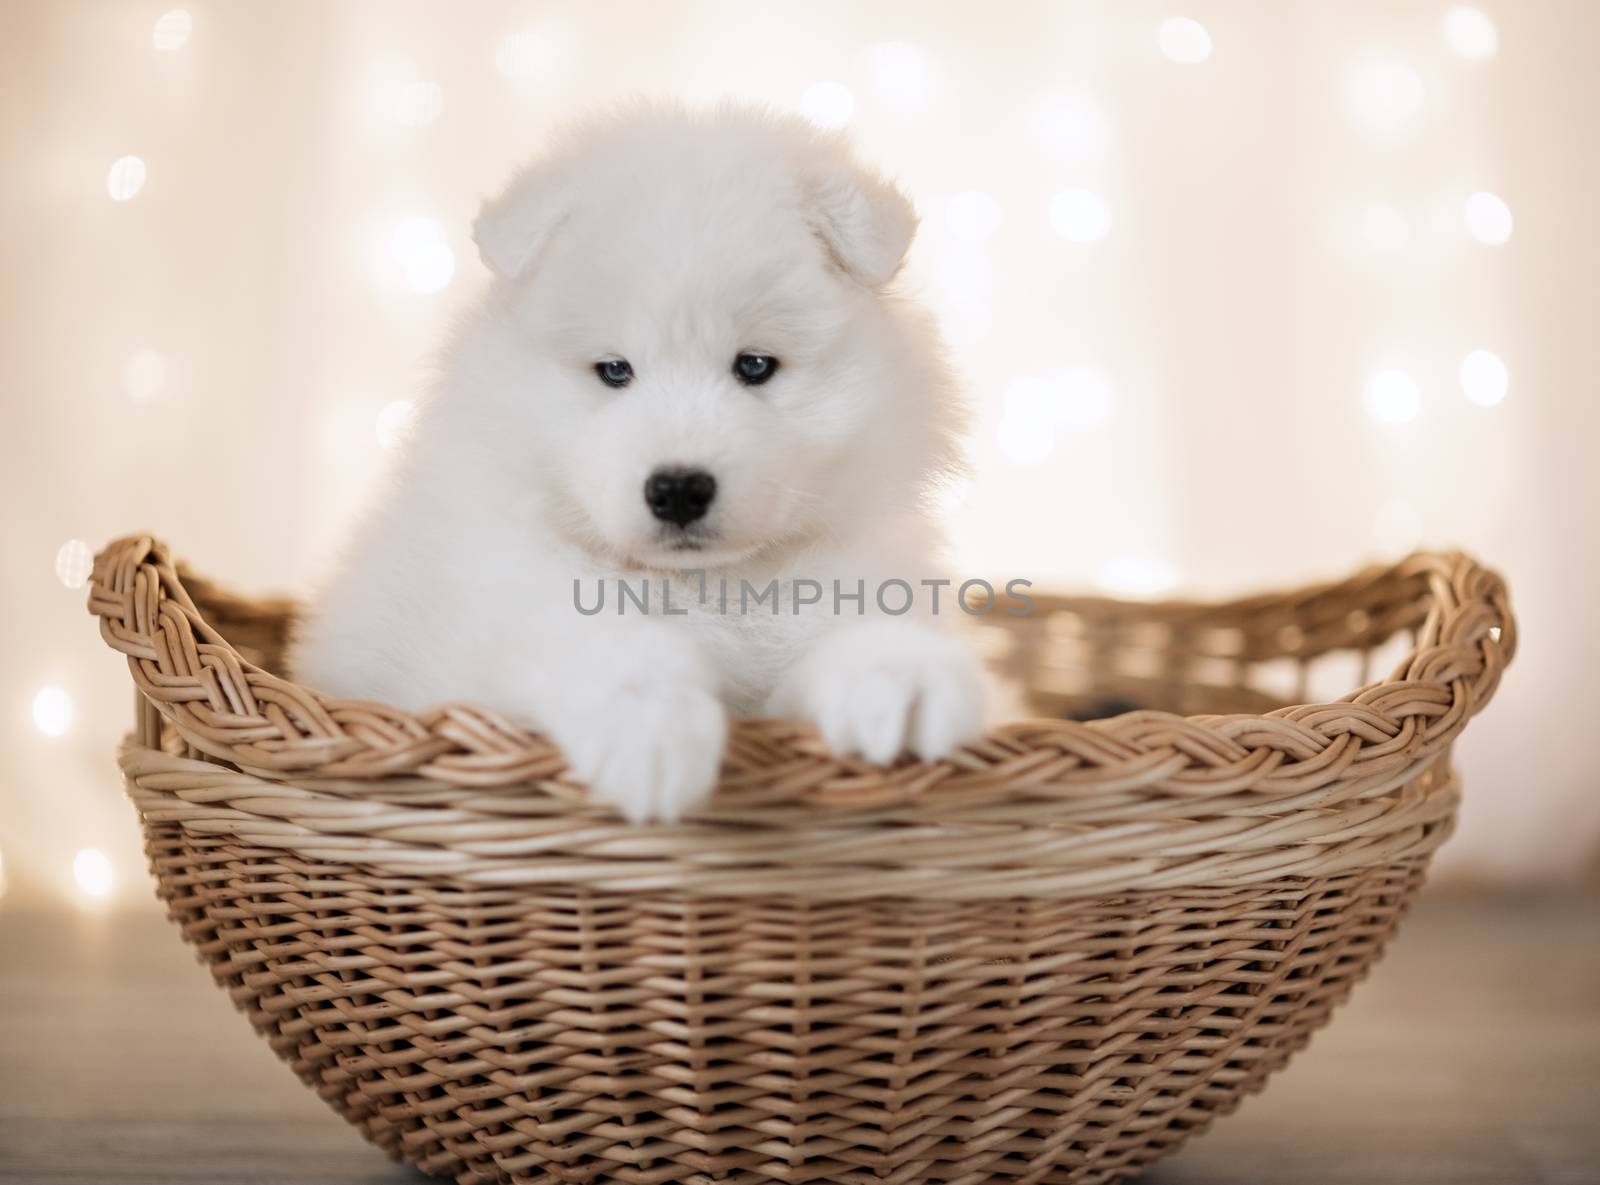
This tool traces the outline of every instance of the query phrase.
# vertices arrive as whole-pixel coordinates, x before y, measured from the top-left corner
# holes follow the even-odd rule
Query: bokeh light
[[[1498,30],[1492,19],[1481,10],[1471,6],[1456,6],[1447,11],[1444,20],[1444,31],[1446,42],[1454,52],[1466,59],[1477,61],[1487,60],[1495,56],[1499,47]]]
[[[1100,566],[1096,573],[1096,583],[1106,592],[1117,597],[1149,598],[1168,592],[1177,585],[1177,575],[1171,565],[1162,560],[1145,555],[1123,554],[1112,558]]]
[[[402,84],[394,88],[389,105],[391,114],[395,121],[403,126],[419,128],[429,126],[437,120],[443,108],[443,90],[438,82],[421,80]]]
[[[1034,421],[1044,427],[1053,429],[1058,417],[1059,390],[1057,384],[1047,377],[1040,375],[1024,375],[1013,379],[1004,390],[1003,405],[1007,413],[1023,419]]]
[[[920,48],[907,42],[896,41],[875,45],[870,52],[871,72],[876,89],[892,105],[902,108],[917,107],[926,101],[931,87],[930,70],[926,56]]]
[[[146,163],[137,155],[127,155],[116,160],[109,169],[107,177],[107,191],[113,201],[124,202],[131,200],[142,190],[147,178]]]
[[[1105,238],[1109,227],[1109,214],[1104,202],[1096,193],[1081,189],[1072,189],[1057,193],[1052,197],[1049,208],[1049,223],[1055,234],[1064,240],[1080,243],[1093,242]]]
[[[1470,402],[1481,407],[1491,407],[1500,403],[1506,396],[1509,385],[1509,374],[1506,365],[1498,355],[1486,349],[1476,349],[1467,354],[1459,366],[1459,380],[1463,393]]]
[[[163,13],[155,22],[152,29],[152,44],[154,49],[164,52],[174,52],[184,47],[189,42],[192,31],[193,21],[191,13],[182,9],[175,9]]]
[[[1003,209],[993,195],[983,191],[969,190],[953,195],[945,204],[945,214],[947,223],[954,237],[971,244],[980,244],[991,238],[999,229],[1003,221]]]
[[[60,545],[56,554],[54,566],[55,575],[65,588],[74,589],[83,587],[92,571],[93,561],[92,551],[84,541],[77,539],[69,539]]]
[[[1207,60],[1212,54],[1212,41],[1207,28],[1195,19],[1184,17],[1173,17],[1162,22],[1158,30],[1158,43],[1163,55],[1176,64],[1199,64]]]
[[[993,259],[988,252],[978,247],[958,242],[956,248],[942,255],[937,266],[935,294],[946,334],[957,348],[976,345],[993,325]]]
[[[1054,451],[1060,414],[1058,384],[1043,376],[1025,375],[1013,379],[1006,387],[1003,397],[1003,414],[997,429],[997,446],[1002,457],[1013,466],[1031,466],[1041,462]]]
[[[1005,390],[1004,401],[1007,416],[1037,427],[1054,438],[1061,429],[1082,429],[1105,422],[1113,413],[1114,397],[1111,385],[1104,373],[1094,367],[1079,365],[1052,375],[1025,375],[1012,380]]]
[[[1416,419],[1421,409],[1421,390],[1415,379],[1405,371],[1396,369],[1383,369],[1374,374],[1367,384],[1365,395],[1367,410],[1373,419],[1383,424],[1398,425],[1409,423]]]
[[[556,58],[556,48],[549,37],[535,30],[521,30],[502,37],[496,45],[494,56],[495,68],[505,77],[515,80],[533,79],[549,72]]]
[[[144,7],[39,5],[11,47],[27,81],[17,97],[18,293],[8,314],[23,435],[66,463],[15,466],[10,496],[31,523],[14,589],[20,632],[9,694],[20,750],[60,764],[55,822],[26,799],[0,818],[14,885],[37,870],[62,882],[77,847],[99,843],[128,883],[135,863],[107,838],[116,807],[89,759],[125,716],[121,694],[90,679],[81,606],[96,550],[112,535],[148,522],[226,581],[307,586],[413,431],[434,352],[487,279],[468,243],[473,209],[568,121],[637,93],[709,103],[726,94],[791,106],[818,128],[854,130],[861,158],[899,182],[923,215],[903,284],[934,304],[972,407],[974,479],[940,487],[937,505],[962,519],[959,562],[983,573],[1024,566],[1041,588],[1080,589],[1108,571],[1118,592],[1147,590],[1163,555],[1220,594],[1340,574],[1371,547],[1409,551],[1428,534],[1483,555],[1531,588],[1547,555],[1573,553],[1556,526],[1595,492],[1543,453],[1551,438],[1572,446],[1586,407],[1585,260],[1592,256],[1583,111],[1594,95],[1576,0],[1557,13],[1482,0],[1404,6],[1081,5],[949,10],[922,24],[870,6],[704,8],[511,5],[376,9],[353,23],[309,6],[284,8],[272,37],[241,7],[158,2]],[[182,457],[193,489],[264,488],[292,469],[306,490],[218,525],[215,499],[162,526],[145,515],[166,496],[160,473],[126,486],[130,448]],[[1213,544],[1239,506],[1251,507],[1271,548]],[[1521,656],[1523,684],[1564,678],[1534,647]],[[1234,466],[1198,462],[1236,436],[1246,460]],[[1574,780],[1552,751],[1539,757],[1541,784]],[[284,94],[261,95],[261,78],[292,79]]]
[[[32,717],[37,730],[48,737],[61,737],[71,729],[75,714],[74,702],[67,691],[60,687],[51,685],[39,689],[35,695],[32,704]]]
[[[1470,235],[1482,244],[1494,246],[1501,245],[1508,241],[1513,231],[1513,218],[1510,208],[1502,198],[1492,192],[1478,192],[1470,195],[1463,206],[1463,220]]]
[[[1035,130],[1040,140],[1049,148],[1072,160],[1093,163],[1104,157],[1109,150],[1113,136],[1110,122],[1097,101],[1085,96],[1069,96],[1052,94],[1045,97],[1035,109],[1032,118]]]
[[[1060,394],[1058,420],[1061,425],[1072,428],[1082,428],[1099,424],[1110,418],[1114,405],[1114,398],[1110,382],[1102,372],[1092,367],[1078,366],[1067,370],[1058,381]]]
[[[419,216],[406,219],[394,228],[390,242],[390,257],[401,267],[407,286],[413,291],[426,294],[440,291],[450,283],[455,271],[455,257],[445,238],[443,229],[435,219]]]
[[[853,118],[856,107],[855,97],[848,87],[836,81],[826,80],[813,83],[801,96],[797,109],[806,119],[820,127],[828,129],[838,129],[847,126]]]
[[[1054,449],[1056,441],[1054,429],[1049,422],[1009,410],[1001,419],[997,431],[997,444],[1001,457],[1011,465],[1022,467],[1037,465],[1046,459]]]
[[[1394,133],[1406,128],[1414,122],[1423,108],[1426,90],[1422,77],[1414,67],[1402,62],[1385,58],[1370,58],[1357,63],[1346,84],[1346,101],[1353,119],[1362,127],[1378,133]]]
[[[140,348],[129,357],[123,368],[123,386],[128,397],[136,403],[145,403],[160,397],[166,389],[169,381],[170,369],[167,358],[161,352],[148,348]]]
[[[115,884],[115,871],[108,857],[99,848],[86,848],[78,851],[73,860],[73,878],[81,892],[91,897],[104,898],[110,894]]]

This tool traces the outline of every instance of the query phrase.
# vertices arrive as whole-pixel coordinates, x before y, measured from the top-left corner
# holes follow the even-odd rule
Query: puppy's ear
[[[911,202],[894,184],[850,158],[840,146],[833,145],[815,155],[801,173],[802,200],[812,225],[839,266],[857,282],[874,289],[887,283],[900,270],[915,234],[918,219]]]
[[[569,188],[564,177],[565,169],[555,160],[532,165],[517,175],[500,195],[485,202],[473,224],[473,238],[484,264],[498,276],[514,278],[526,272],[569,210]]]

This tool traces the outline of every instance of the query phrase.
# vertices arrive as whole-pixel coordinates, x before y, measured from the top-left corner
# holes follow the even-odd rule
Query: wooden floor
[[[1600,1181],[1600,903],[1593,899],[1485,900],[1427,897],[1403,928],[1399,943],[1333,1024],[1265,1093],[1146,1177],[1147,1185],[1575,1185]],[[243,1185],[415,1185],[428,1179],[392,1165],[306,1092],[251,1033],[160,917],[149,914],[98,918],[0,910],[0,1181],[52,1185]]]

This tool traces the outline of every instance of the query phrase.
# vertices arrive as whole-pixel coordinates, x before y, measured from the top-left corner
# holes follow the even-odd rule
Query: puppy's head
[[[838,532],[846,518],[915,499],[921,482],[947,454],[947,394],[934,343],[922,322],[884,295],[912,243],[916,215],[901,192],[852,158],[841,141],[795,119],[735,107],[699,114],[649,106],[578,128],[483,209],[474,236],[495,280],[475,336],[493,362],[478,366],[469,383],[493,401],[492,448],[525,456],[528,480],[568,536],[617,562],[660,568],[710,568]]]

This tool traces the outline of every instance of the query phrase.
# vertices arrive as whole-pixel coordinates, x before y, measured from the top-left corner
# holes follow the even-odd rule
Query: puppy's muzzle
[[[658,520],[682,528],[704,517],[715,497],[717,484],[711,473],[699,469],[663,468],[652,473],[644,485],[644,499],[652,514]]]

